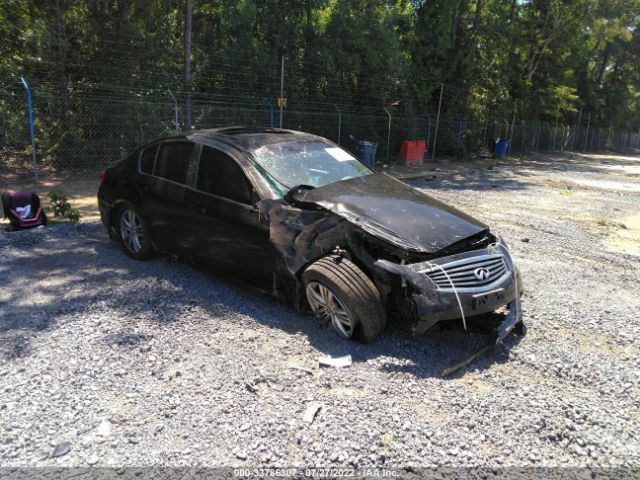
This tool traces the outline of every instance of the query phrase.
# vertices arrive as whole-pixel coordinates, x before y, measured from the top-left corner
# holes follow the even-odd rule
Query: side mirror
[[[315,187],[308,185],[299,185],[292,188],[285,194],[284,199],[286,202],[295,205],[295,204],[304,203],[304,198],[306,194],[309,190],[313,190]]]

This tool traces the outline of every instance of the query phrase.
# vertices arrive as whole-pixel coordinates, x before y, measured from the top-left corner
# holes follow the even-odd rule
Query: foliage
[[[440,87],[444,83],[443,108],[450,118],[510,120],[516,103],[520,118],[553,122],[558,115],[565,124],[589,117],[592,126],[639,131],[640,120],[640,0],[304,0],[242,0],[193,2],[192,82],[183,82],[184,0],[6,0],[0,3],[0,127],[5,144],[27,144],[20,74],[35,83],[38,144],[41,152],[54,157],[59,150],[82,150],[82,155],[93,155],[87,144],[96,131],[113,125],[129,131],[158,132],[154,114],[129,104],[121,106],[122,99],[167,95],[168,87],[177,93],[196,92],[212,96],[231,95],[240,104],[248,98],[279,97],[281,55],[286,55],[285,96],[292,102],[314,102],[382,113],[381,107],[400,100],[396,115],[420,115],[437,111]],[[102,117],[95,113],[98,107],[112,108]],[[79,115],[89,118],[78,125],[71,122]],[[171,112],[161,113],[171,119]]]
[[[61,189],[55,188],[48,193],[50,201],[49,206],[49,210],[53,213],[55,217],[62,217],[67,219],[72,222],[77,223],[80,219],[80,214],[78,210],[72,208],[66,196]]]

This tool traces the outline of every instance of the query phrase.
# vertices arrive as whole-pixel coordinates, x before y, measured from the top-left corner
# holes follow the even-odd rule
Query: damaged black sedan
[[[519,301],[522,285],[507,246],[486,225],[383,173],[375,173],[342,148],[324,138],[300,132],[265,128],[234,127],[191,132],[187,135],[157,140],[141,147],[103,173],[98,195],[102,221],[130,257],[143,261],[159,251],[209,265],[245,278],[304,311],[312,310],[320,320],[330,324],[340,336],[367,342],[379,336],[389,318],[408,318],[418,334],[442,320],[458,318],[466,324],[467,318],[503,309],[506,320],[500,325],[499,340],[521,321]]]

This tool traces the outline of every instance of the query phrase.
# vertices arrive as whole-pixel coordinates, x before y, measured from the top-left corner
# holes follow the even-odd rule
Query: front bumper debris
[[[517,270],[506,247],[502,245],[496,245],[483,249],[418,263],[402,265],[383,260],[376,261],[375,265],[389,273],[396,274],[411,287],[417,320],[412,327],[413,333],[420,335],[440,321],[459,318],[466,318],[492,312],[513,302],[519,297],[518,292],[522,292],[522,284]],[[495,258],[500,256],[504,261],[504,269],[498,277],[480,286],[466,285],[455,288],[447,286],[449,277],[437,284],[426,272],[436,272],[444,266],[473,261],[477,258]]]
[[[442,371],[442,375],[447,376],[461,369],[502,342],[514,329],[524,334],[525,328],[522,319],[520,297],[523,290],[519,273],[512,260],[509,251],[505,245],[497,244],[484,249],[413,264],[400,265],[384,260],[377,261],[375,265],[389,273],[399,275],[403,282],[412,288],[417,320],[412,328],[414,333],[420,335],[440,321],[459,318],[467,318],[492,312],[506,306],[509,311],[496,330],[493,338],[473,354],[463,361]],[[453,266],[473,263],[475,258],[494,258],[502,256],[506,269],[498,277],[479,286],[464,284],[460,287],[455,287],[454,279],[444,274],[439,276],[440,280],[437,284],[438,277],[424,274],[446,269],[440,266]],[[457,268],[451,272],[459,273],[461,268]],[[447,282],[452,283],[451,288],[447,288]]]
[[[484,354],[492,350],[514,331],[522,335],[526,335],[526,327],[522,321],[522,316],[520,304],[520,299],[518,298],[508,306],[510,311],[499,325],[497,329],[495,338],[491,340],[481,347],[474,353],[461,362],[445,369],[441,372],[443,377],[449,376],[465,367]]]

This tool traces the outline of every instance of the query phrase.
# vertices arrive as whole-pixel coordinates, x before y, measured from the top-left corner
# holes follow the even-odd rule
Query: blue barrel
[[[509,147],[509,141],[505,139],[498,139],[495,144],[494,149],[495,157],[498,158],[502,158],[507,154]]]
[[[377,147],[377,143],[365,140],[358,140],[355,145],[355,149],[357,157],[364,163],[369,167],[373,167],[375,163]]]

